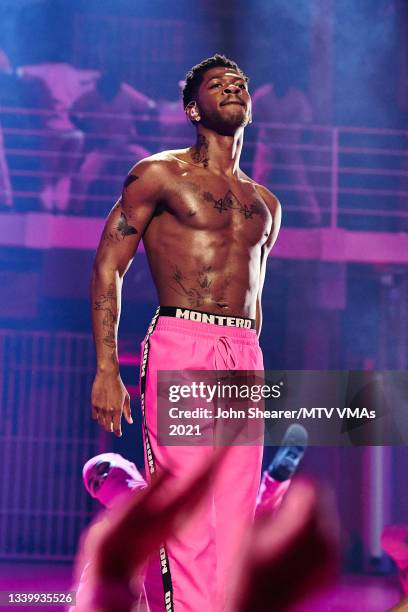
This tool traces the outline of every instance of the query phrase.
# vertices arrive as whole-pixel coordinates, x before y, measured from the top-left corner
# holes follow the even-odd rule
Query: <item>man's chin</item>
[[[222,135],[226,135],[228,136],[233,135],[240,129],[244,128],[248,124],[248,120],[245,114],[239,113],[232,113],[228,116],[220,117],[217,122],[214,122],[210,129]]]
[[[241,126],[246,125],[247,121],[247,115],[245,107],[234,104],[230,104],[223,107],[220,115],[220,119],[224,122]]]
[[[234,105],[228,105],[212,116],[202,117],[202,125],[207,128],[221,135],[232,136],[240,129],[247,126],[249,121],[245,107]]]
[[[233,135],[239,130],[246,127],[248,125],[248,121],[245,117],[234,120],[232,119],[228,122],[224,121],[220,126],[219,132],[225,135]]]

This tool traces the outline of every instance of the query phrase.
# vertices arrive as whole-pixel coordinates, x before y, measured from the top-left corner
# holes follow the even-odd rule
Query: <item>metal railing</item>
[[[244,171],[255,178],[261,176],[263,181],[280,199],[284,207],[286,225],[293,226],[313,225],[326,227],[381,231],[408,231],[408,131],[370,128],[291,124],[254,123],[247,136],[242,163]],[[138,136],[126,141],[126,134],[119,135],[103,132],[84,135],[76,131],[82,143],[75,152],[65,150],[62,141],[67,134],[38,126],[51,112],[46,110],[19,108],[1,108],[0,113],[4,142],[3,154],[8,166],[15,211],[44,210],[53,213],[53,207],[44,207],[44,191],[47,184],[67,177],[70,182],[69,196],[56,212],[89,216],[105,216],[120,193],[124,175],[140,156],[140,146],[150,154],[162,149],[188,146],[194,134],[184,122],[168,124],[148,116],[136,117],[135,124]],[[87,177],[83,164],[91,151],[98,151],[100,169],[93,177]],[[86,113],[105,122],[114,117],[109,114]],[[5,181],[0,178],[0,204],[6,192]],[[116,147],[111,142],[118,136],[125,140]],[[85,194],[82,189],[84,176],[89,183]],[[35,119],[37,125],[30,125],[30,119]],[[64,164],[71,168],[67,173],[64,169]],[[19,119],[23,119],[24,125],[18,126]],[[258,137],[262,130],[262,142]]]
[[[93,372],[93,348],[91,335],[62,332],[21,332],[13,330],[0,330],[0,388],[1,406],[0,439],[0,463],[2,467],[2,477],[0,481],[0,559],[29,559],[68,560],[74,555],[80,533],[91,516],[92,501],[81,485],[81,472],[84,462],[99,450],[96,426],[89,416],[89,393]]]

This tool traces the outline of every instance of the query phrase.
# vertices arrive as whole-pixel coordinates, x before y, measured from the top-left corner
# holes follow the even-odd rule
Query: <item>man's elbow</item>
[[[118,275],[121,276],[121,273],[119,263],[111,260],[107,258],[101,257],[97,255],[95,258],[92,269],[91,279],[92,285],[100,283],[105,283],[110,281]]]

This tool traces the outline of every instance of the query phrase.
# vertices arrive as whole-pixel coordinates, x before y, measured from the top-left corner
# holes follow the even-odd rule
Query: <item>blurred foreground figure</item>
[[[86,489],[95,497],[113,510],[87,532],[77,566],[77,576],[80,575],[80,584],[77,594],[77,605],[69,609],[78,612],[112,612],[152,610],[145,600],[142,578],[148,558],[153,551],[158,548],[169,534],[175,535],[195,518],[194,510],[206,493],[215,470],[213,466],[222,464],[225,448],[216,453],[204,470],[196,471],[174,487],[174,477],[164,474],[160,475],[148,487],[134,465],[117,455],[109,453],[92,458],[84,467],[83,474]],[[163,558],[156,588],[161,587],[162,575],[169,571]],[[162,602],[160,610],[166,610]]]
[[[408,608],[408,597],[406,597],[398,604],[387,611],[388,612],[407,612]]]
[[[391,525],[385,527],[382,533],[381,540],[381,544],[383,549],[393,560],[398,568],[400,584],[404,594],[408,595],[408,525]],[[406,609],[408,610],[408,604]]]
[[[332,579],[336,571],[338,555],[335,514],[330,499],[311,482],[299,481],[293,484],[279,508],[273,516],[267,513],[258,518],[240,550],[240,554],[230,580],[235,587],[233,599],[225,612],[267,611],[282,612]],[[126,612],[148,610],[145,603],[141,603],[142,588],[140,580],[135,578],[152,551],[168,536],[176,534],[181,526],[195,519],[195,513],[200,502],[209,487],[210,481],[222,460],[219,455],[204,471],[185,481],[178,490],[162,486],[171,476],[163,475],[123,507],[118,507],[112,512],[111,521],[102,528],[92,542],[92,557],[94,561],[90,566],[86,585],[78,594],[78,605],[73,609],[90,612]],[[168,571],[166,564],[162,562],[162,572]],[[199,612],[191,600],[190,606]]]
[[[227,612],[286,612],[294,605],[332,581],[338,573],[339,565],[339,549],[338,522],[333,500],[327,492],[310,481],[298,479],[292,484],[278,509],[273,515],[264,514],[256,519],[253,529],[248,535],[246,549],[243,549],[239,562],[241,566],[236,575],[235,601]]]
[[[109,509],[116,508],[126,503],[132,495],[136,495],[148,486],[134,464],[115,453],[105,453],[91,458],[83,467],[83,480],[86,490],[103,505]],[[301,425],[292,425],[288,429],[276,454],[268,469],[264,472],[257,501],[257,514],[272,513],[279,507],[290,484],[290,480],[298,467],[304,453],[307,442],[307,432]],[[77,586],[77,605],[71,609],[77,612],[83,609],[83,600],[92,560],[93,549],[92,544],[99,533],[109,525],[109,515],[98,515],[96,520],[86,532],[81,541],[80,553],[76,561],[75,578]],[[144,578],[148,603],[151,610],[163,610],[163,605],[160,591],[161,567],[150,563],[145,567]],[[145,600],[144,589],[140,588],[143,592],[139,606]],[[138,579],[140,585],[143,578]]]
[[[134,464],[128,461],[118,454],[114,453],[103,453],[88,460],[83,469],[83,479],[84,485],[89,494],[110,510],[123,507],[129,499],[142,492],[148,485]],[[69,611],[82,612],[87,612],[89,603],[89,582],[94,560],[95,546],[104,533],[109,527],[111,519],[111,512],[101,512],[82,535],[78,553],[75,562],[74,577],[76,594],[76,605],[71,607]],[[142,578],[138,579],[140,588],[140,602],[144,601],[142,582]]]

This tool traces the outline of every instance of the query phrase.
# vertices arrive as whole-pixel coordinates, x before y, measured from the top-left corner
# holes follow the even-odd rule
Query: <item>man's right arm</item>
[[[160,196],[160,172],[159,163],[144,159],[134,167],[126,178],[121,197],[110,212],[103,231],[94,262],[91,287],[92,307],[92,321],[97,361],[97,370],[92,390],[92,415],[106,431],[121,435],[121,417],[123,411],[128,422],[132,422],[130,411],[130,398],[120,378],[117,349],[117,338],[121,301],[121,291],[123,278],[132,261],[141,238],[154,212],[156,204]]]

